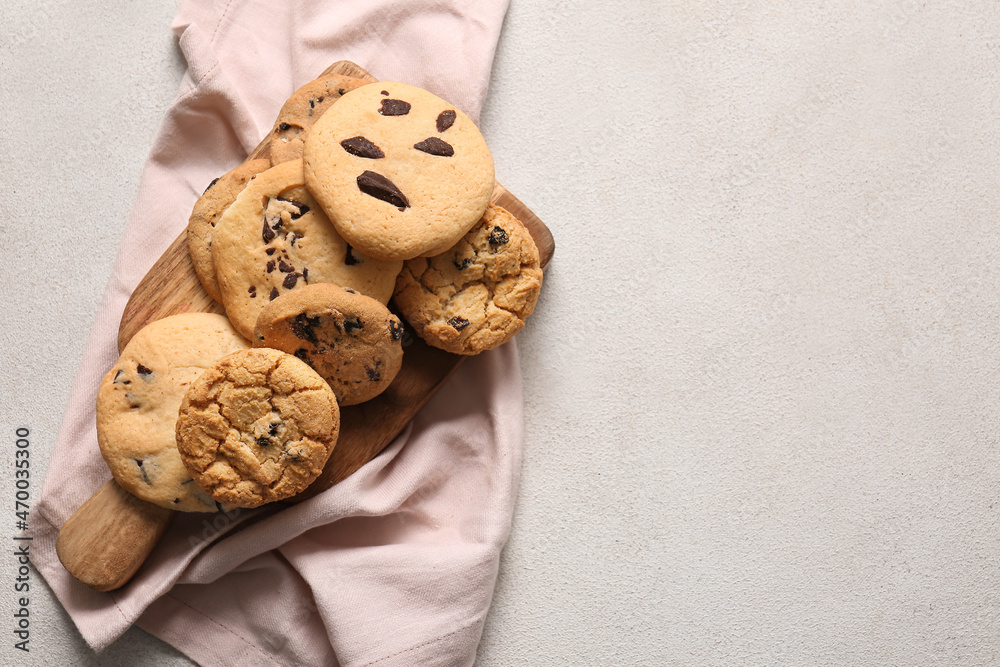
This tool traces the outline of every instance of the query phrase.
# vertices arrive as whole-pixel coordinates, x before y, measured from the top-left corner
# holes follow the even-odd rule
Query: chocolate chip
[[[313,328],[320,325],[320,317],[309,318],[305,313],[300,313],[288,323],[291,331],[297,338],[308,341],[318,346],[318,340]]]
[[[387,96],[389,95],[389,92],[385,90],[382,90],[380,95]]]
[[[353,248],[348,243],[347,246],[344,263],[349,266],[355,265],[361,263],[353,254]]]
[[[266,266],[266,272],[268,273],[272,272],[275,268],[276,264],[275,260],[269,260]]]
[[[472,262],[472,258],[464,258],[460,261],[456,259],[453,261],[453,265],[459,270],[463,270],[467,268]]]
[[[278,297],[279,295],[277,288],[272,288],[272,289],[269,295],[269,299],[272,301]]]
[[[308,363],[308,351],[300,348],[294,352],[294,356],[307,363]]]
[[[144,376],[141,378],[148,381],[148,377],[154,372],[148,368],[141,364],[138,364],[136,369],[140,376]]]
[[[502,245],[508,243],[509,239],[507,232],[502,228],[496,225],[491,232],[488,241],[490,245]]]
[[[448,324],[454,328],[459,331],[463,329],[470,324],[469,320],[458,316],[454,316],[448,320]]]
[[[288,122],[283,122],[278,125],[278,130],[283,132],[288,130],[292,127],[291,126]]]
[[[344,319],[343,325],[345,333],[351,333],[356,330],[360,330],[364,327],[359,318],[353,317],[348,317]]]
[[[379,113],[384,116],[400,116],[408,114],[412,106],[406,101],[395,99],[386,99],[381,101],[381,106],[379,110]]]
[[[399,341],[402,337],[403,331],[401,324],[395,320],[390,320],[389,325],[389,330],[391,338],[395,341]]]
[[[266,244],[275,238],[275,233],[269,225],[266,219],[263,224],[262,235],[263,242]]]
[[[338,88],[337,92],[338,94],[338,95],[342,96],[345,94],[346,90],[347,89],[342,88]]]
[[[124,374],[124,370],[118,370],[115,375],[113,379],[113,383],[129,384],[129,381],[126,380],[122,381],[120,379]]]
[[[265,251],[268,256],[272,255],[276,252],[276,248],[272,247],[268,247]]]
[[[382,378],[380,372],[376,369],[365,366],[364,369],[370,381],[378,381]]]
[[[295,220],[311,210],[309,206],[300,202],[290,199],[278,197],[277,200],[292,204],[299,211],[295,212],[291,212],[290,216],[292,220]]]
[[[284,280],[282,284],[287,289],[293,289],[295,286],[298,278],[301,277],[301,274],[297,272],[292,272],[287,275]]]
[[[271,443],[268,437],[264,436],[259,436],[256,440],[257,445],[261,447],[268,447]]]
[[[448,143],[436,137],[430,137],[412,146],[418,150],[436,156],[450,157],[454,155],[454,148]]]
[[[445,110],[439,114],[436,120],[437,132],[443,132],[450,128],[454,123],[456,119],[456,112],[453,110]]]
[[[268,430],[269,436],[273,437],[277,435],[277,432],[280,425],[280,423],[272,423],[269,428],[269,432]]]
[[[208,192],[212,187],[218,183],[221,178],[222,177],[218,177],[214,179],[213,179],[203,192],[203,194]]]
[[[401,211],[409,207],[408,200],[398,188],[386,176],[367,170],[357,177],[357,183],[360,190],[364,193],[397,207]]]
[[[278,260],[278,268],[280,272],[285,273],[290,273],[294,271],[294,267],[283,260]]]
[[[308,282],[308,268],[304,267],[301,275],[304,281],[304,282]]]
[[[358,157],[369,159],[380,159],[385,157],[384,152],[376,145],[362,136],[356,136],[344,140],[340,142],[345,151]]]
[[[151,485],[152,483],[146,471],[143,466],[144,461],[140,459],[133,459],[137,465],[142,479],[147,485]]]
[[[256,286],[252,285],[248,288],[248,293],[251,299],[256,297]]]
[[[359,293],[355,290],[351,288],[346,287],[342,287],[343,290],[348,293],[353,294],[357,294]]]
[[[172,502],[174,504],[178,504],[181,502],[179,498],[175,498]]]

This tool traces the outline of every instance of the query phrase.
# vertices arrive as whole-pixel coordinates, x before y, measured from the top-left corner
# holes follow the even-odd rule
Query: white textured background
[[[525,386],[527,439],[516,519],[479,653],[479,665],[988,665],[1000,662],[1000,436],[1000,227],[1000,5],[986,1],[785,3],[636,0],[631,3],[511,0],[482,127],[496,158],[498,178],[538,213],[554,232],[558,247],[536,314],[519,338]],[[149,145],[184,67],[167,27],[180,0],[103,2],[97,9],[65,0],[6,4],[0,36],[0,196],[3,395],[0,408],[0,544],[11,531],[13,428],[31,426],[36,474],[43,471]],[[184,656],[136,629],[101,656],[93,656],[41,584],[32,590],[32,652],[28,661],[11,647],[13,558],[2,557],[0,569],[0,664],[187,665]]]

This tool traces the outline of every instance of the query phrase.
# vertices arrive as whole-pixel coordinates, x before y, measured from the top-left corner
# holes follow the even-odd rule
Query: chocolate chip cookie
[[[542,283],[538,250],[529,232],[520,221],[502,207],[491,205],[478,224],[445,253],[431,258],[417,258],[406,261],[396,283],[394,301],[402,315],[428,344],[456,354],[475,354],[495,347],[509,340],[524,326],[524,321],[534,310]]]
[[[244,162],[229,172],[211,182],[203,194],[194,205],[187,227],[187,245],[197,276],[207,293],[215,300],[221,302],[221,296],[211,252],[211,248],[215,225],[226,209],[230,206],[252,177],[270,167],[269,160],[260,159]]]
[[[388,387],[401,368],[403,352],[401,342],[403,330],[400,320],[381,303],[354,291],[330,284],[315,284],[284,294],[268,304],[258,318],[252,341],[253,346],[279,349],[294,355],[314,368],[331,386],[341,406],[357,404],[374,398]]]
[[[341,237],[304,186],[301,160],[293,160],[271,168],[257,175],[238,196],[217,223],[211,248],[223,304],[235,328],[249,339],[261,310],[279,295],[308,284],[332,283],[352,288],[384,303],[389,300],[401,263],[376,260],[353,248]]]
[[[280,110],[271,133],[270,156],[270,164],[275,165],[302,157],[305,134],[326,110],[347,92],[366,84],[366,81],[334,73],[321,76],[303,85],[290,96]]]
[[[274,349],[260,348],[239,351],[225,357],[190,386],[180,406],[176,429],[177,446],[184,463],[196,481],[215,500],[225,504],[248,508],[287,498],[305,489],[321,472],[337,440],[340,420],[338,403],[330,387],[313,369],[295,357]]]
[[[135,334],[99,386],[96,406],[98,443],[102,454],[118,484],[133,495],[165,508],[194,512],[215,512],[218,506],[194,481],[183,464],[175,442],[175,429],[179,407],[184,394],[200,375],[228,353],[249,347],[249,343],[234,330],[225,316],[205,313],[191,313],[172,316],[150,323]]]
[[[347,93],[318,120],[306,136],[303,156],[306,184],[342,236],[354,247],[372,257],[393,261],[438,254],[452,246],[484,213],[494,188],[494,168],[492,156],[478,128],[463,112],[428,91],[402,83],[380,82],[363,86]]]

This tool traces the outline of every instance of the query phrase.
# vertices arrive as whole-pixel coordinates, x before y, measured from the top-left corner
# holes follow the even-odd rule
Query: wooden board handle
[[[148,556],[170,524],[175,512],[140,499],[122,489],[113,479],[106,483],[69,518],[59,531],[56,543],[57,554],[64,567],[76,578],[91,588],[100,591],[114,590],[128,582]]]

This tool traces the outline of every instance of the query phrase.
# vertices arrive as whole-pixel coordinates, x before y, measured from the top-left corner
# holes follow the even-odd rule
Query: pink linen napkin
[[[346,481],[300,505],[213,515],[179,515],[151,557],[129,585],[112,593],[96,593],[73,579],[58,562],[54,545],[59,526],[111,476],[96,447],[94,404],[99,380],[117,358],[116,333],[126,299],[151,265],[184,228],[193,203],[212,179],[238,164],[270,129],[279,107],[293,91],[339,59],[353,60],[379,78],[416,84],[444,97],[476,119],[485,97],[494,51],[508,0],[320,1],[269,3],[256,0],[186,0],[173,24],[188,65],[179,96],[169,109],[142,174],[138,196],[77,377],[37,508],[33,560],[92,648],[104,649],[134,622],[203,664],[322,665],[471,665],[492,596],[500,551],[508,535],[520,466],[521,418],[520,372],[513,343],[467,361],[394,443]]]

